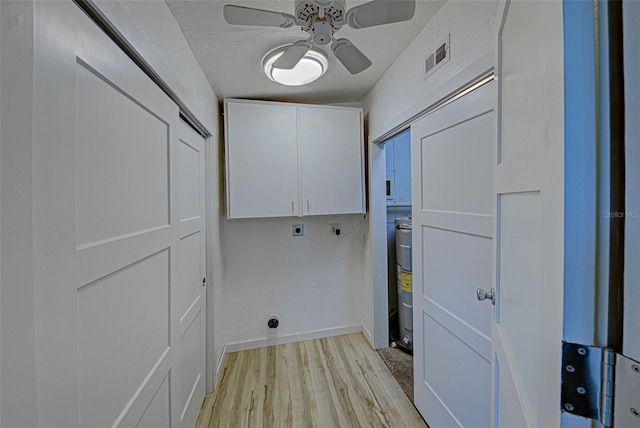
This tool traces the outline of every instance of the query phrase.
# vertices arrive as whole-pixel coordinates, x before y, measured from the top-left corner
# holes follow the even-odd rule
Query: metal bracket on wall
[[[640,427],[640,363],[622,355],[617,354],[610,349],[571,343],[563,342],[562,351],[562,371],[561,404],[562,411],[568,413],[596,420],[608,428],[615,426],[626,427]]]

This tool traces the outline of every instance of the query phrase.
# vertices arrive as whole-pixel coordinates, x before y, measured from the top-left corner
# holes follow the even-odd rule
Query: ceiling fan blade
[[[293,69],[309,50],[310,46],[306,40],[302,40],[304,41],[299,41],[293,44],[288,48],[284,52],[273,64],[273,68],[286,69]]]
[[[342,38],[337,40],[332,46],[332,51],[337,58],[349,72],[353,75],[360,73],[372,65],[372,63],[366,55],[365,55],[347,39]]]
[[[240,25],[263,26],[288,28],[294,25],[296,21],[294,16],[286,13],[252,8],[241,6],[229,5],[225,5],[223,11],[224,17],[227,23],[234,25]]]
[[[376,0],[351,8],[347,13],[347,20],[349,25],[353,28],[364,28],[409,20],[413,18],[415,11],[415,0]]]

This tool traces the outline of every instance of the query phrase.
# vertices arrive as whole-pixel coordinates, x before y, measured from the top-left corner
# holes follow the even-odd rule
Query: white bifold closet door
[[[203,138],[187,129],[181,130],[178,108],[73,2],[35,2],[34,73],[33,200],[38,408],[39,426],[75,427],[136,426],[142,427],[193,426],[204,395],[205,317],[203,197]]]

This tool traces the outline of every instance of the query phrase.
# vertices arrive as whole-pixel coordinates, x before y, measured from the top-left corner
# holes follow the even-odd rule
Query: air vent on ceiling
[[[441,42],[436,45],[424,59],[423,64],[423,80],[430,76],[450,59],[450,35],[447,35]]]

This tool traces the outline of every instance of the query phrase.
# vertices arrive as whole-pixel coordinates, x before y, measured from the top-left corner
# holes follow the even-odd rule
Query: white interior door
[[[431,427],[475,427],[488,426],[490,417],[491,305],[477,303],[476,288],[490,288],[492,269],[492,164],[494,133],[495,84],[491,82],[473,91],[422,119],[411,127],[413,244],[414,362],[415,405]]]
[[[204,321],[202,219],[202,141],[188,134],[180,143],[178,107],[71,1],[59,2],[35,2],[33,200],[38,411],[38,425],[47,427],[134,426],[143,427],[190,426],[202,395],[204,366]]]
[[[182,120],[180,126],[179,161],[180,181],[180,285],[177,293],[180,321],[179,345],[180,353],[180,387],[181,427],[190,428],[194,426],[205,395],[206,321],[205,311],[206,307],[205,251],[204,204],[205,197],[204,190],[204,139]]]
[[[560,427],[560,401],[561,347],[563,324],[564,204],[564,116],[563,19],[562,2],[514,1],[502,4],[498,15],[497,60],[498,104],[497,124],[498,134],[494,172],[494,185],[496,218],[495,239],[495,286],[497,293],[492,339],[493,384],[492,427]]]

